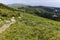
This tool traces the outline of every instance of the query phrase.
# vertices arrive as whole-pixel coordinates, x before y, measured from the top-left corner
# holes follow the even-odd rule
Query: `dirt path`
[[[14,24],[12,23],[7,23],[3,25],[0,29],[0,33],[4,32],[7,28],[9,28],[11,24]]]

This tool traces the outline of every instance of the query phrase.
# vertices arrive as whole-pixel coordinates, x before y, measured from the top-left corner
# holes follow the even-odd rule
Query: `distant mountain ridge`
[[[60,13],[60,8],[56,7],[52,7],[42,6],[29,6],[32,8],[41,8],[49,12],[51,12]]]
[[[8,6],[12,6],[23,7],[35,8],[41,8],[49,12],[51,12],[60,13],[60,8],[56,7],[52,7],[44,6],[34,6],[23,4],[16,3],[14,4],[8,4]]]
[[[8,4],[8,6],[30,6],[28,5],[16,3],[14,4]]]

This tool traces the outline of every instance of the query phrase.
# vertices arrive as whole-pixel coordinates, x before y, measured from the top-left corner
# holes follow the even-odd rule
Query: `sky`
[[[37,5],[44,6],[51,6],[56,7],[60,7],[60,0],[0,0],[0,3],[9,4],[19,3],[22,4],[33,5],[33,6],[35,5],[39,6]]]

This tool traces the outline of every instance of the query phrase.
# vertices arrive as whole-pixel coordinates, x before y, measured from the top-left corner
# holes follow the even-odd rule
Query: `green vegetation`
[[[10,28],[8,28],[5,32],[0,35],[0,40],[57,40],[58,39],[59,40],[60,38],[59,34],[60,36],[60,22],[55,22],[57,21],[50,20],[40,17],[35,16],[30,14],[25,14],[21,20],[19,21],[21,22],[18,21],[14,24],[11,25]]]
[[[10,9],[5,7],[5,9],[2,8],[0,8],[1,10],[0,12],[1,15],[0,15],[1,16],[0,19],[2,19],[3,22],[4,20],[10,20],[12,17],[15,17],[16,23],[12,24],[7,30],[5,30],[6,31],[0,34],[0,40],[60,40],[60,22],[57,21],[54,21],[55,20],[47,19],[47,18],[44,18],[36,15],[36,14],[34,14],[36,12],[36,10],[34,10],[34,8],[31,11],[29,8],[28,10],[30,10],[30,11],[26,11],[27,9],[23,8],[23,9],[19,9],[19,11],[16,11],[16,10],[15,11],[10,10]],[[43,9],[40,9],[44,14],[46,11],[43,10]],[[3,13],[5,13],[3,14]],[[6,10],[5,10],[6,9]],[[48,13],[48,12],[47,12]],[[43,15],[43,14],[42,14]]]
[[[0,21],[0,27],[1,27],[6,23],[4,21]]]
[[[54,12],[53,10],[52,8],[54,7],[48,8],[47,6],[46,8],[42,6],[43,7],[37,6],[28,6],[26,7],[16,7],[17,10],[22,12],[26,12],[32,14],[42,17],[50,19],[57,21],[60,21],[60,13]],[[14,5],[13,7],[15,8]],[[53,12],[49,12],[52,11],[53,11]],[[45,9],[44,10],[44,8],[45,8]],[[47,10],[48,10],[48,11],[47,12]]]

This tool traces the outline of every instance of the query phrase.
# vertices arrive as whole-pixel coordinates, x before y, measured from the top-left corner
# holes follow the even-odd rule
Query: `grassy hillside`
[[[10,28],[9,28],[4,32],[1,34],[0,35],[0,40],[59,40],[60,38],[60,22],[58,22],[51,20],[40,17],[29,14],[24,14],[23,18],[19,19],[19,21],[18,21],[14,24],[11,25]]]
[[[0,13],[2,14],[2,12],[7,13],[6,16],[2,16],[0,15],[2,17],[2,22],[4,18],[4,20],[8,20],[8,19],[11,19],[12,17],[15,17],[16,23],[12,24],[7,30],[5,30],[6,31],[0,34],[0,40],[60,40],[60,22],[55,21],[32,14],[30,12],[24,12],[24,11],[12,11],[12,9],[10,12],[12,11],[12,13],[9,13],[9,11],[6,12],[6,11],[4,11],[6,9],[6,10],[10,10],[10,9],[8,9],[5,7],[5,9],[2,8],[0,8],[1,9],[1,12]],[[21,18],[18,18],[21,17]],[[8,15],[7,14],[8,14]],[[11,14],[11,15],[10,14]],[[9,16],[10,15],[10,16]]]
[[[12,8],[15,8],[19,11],[28,13],[32,14],[46,18],[51,19],[56,21],[60,21],[60,13],[54,11],[58,10],[59,12],[59,8],[51,7],[39,6],[32,6],[22,7],[16,6],[12,6]],[[53,8],[54,8],[54,9],[53,10]],[[54,12],[51,12],[52,11]]]

